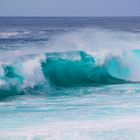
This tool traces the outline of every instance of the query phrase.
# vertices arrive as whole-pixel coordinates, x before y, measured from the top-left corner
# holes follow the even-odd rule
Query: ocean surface
[[[68,18],[49,18],[33,17],[26,18],[14,17],[0,17],[0,140],[140,140],[140,52],[140,17],[123,17],[93,18],[89,17],[83,18],[78,17]]]

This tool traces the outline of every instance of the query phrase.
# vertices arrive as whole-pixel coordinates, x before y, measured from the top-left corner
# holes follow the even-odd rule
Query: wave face
[[[56,54],[58,53],[52,54],[51,53],[52,56],[47,59],[45,63],[43,63],[43,71],[46,77],[52,82],[56,85],[63,86],[70,86],[68,87],[75,86],[91,86],[107,84],[114,84],[121,83],[125,82],[125,80],[114,77],[108,72],[106,63],[100,66],[97,63],[96,65],[96,60],[90,55],[89,55],[82,51],[78,51],[80,52],[72,52],[64,53]],[[111,63],[111,64],[109,67],[112,69],[114,66],[115,65]],[[71,59],[75,57],[78,60],[73,59]],[[114,59],[110,60],[113,61],[113,60]],[[64,55],[64,59],[63,57]]]
[[[59,87],[74,87],[97,86],[117,84],[122,84],[126,83],[139,82],[139,79],[136,79],[134,74],[136,73],[135,69],[138,65],[134,63],[134,59],[138,62],[140,58],[140,50],[135,50],[130,52],[126,52],[121,56],[106,56],[102,62],[102,63],[95,57],[83,51],[77,51],[50,53],[46,53],[42,56],[27,56],[23,58],[9,64],[2,64],[0,68],[1,73],[0,78],[0,90],[3,96],[7,95],[18,94],[16,93],[22,94],[30,89],[37,91],[41,89],[45,92],[50,89],[49,88],[58,86]],[[138,78],[138,74],[136,77]],[[139,69],[136,70],[139,71]]]

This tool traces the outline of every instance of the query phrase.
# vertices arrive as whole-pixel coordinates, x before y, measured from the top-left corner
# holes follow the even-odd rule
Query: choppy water
[[[139,85],[140,77],[140,17],[106,18],[7,18],[1,17],[0,20],[0,140],[55,140],[94,140],[130,140],[139,140],[140,136],[140,83]]]

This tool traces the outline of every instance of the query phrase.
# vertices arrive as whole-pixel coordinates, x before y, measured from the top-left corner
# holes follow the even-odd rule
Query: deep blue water
[[[140,136],[140,83],[140,25],[140,17],[112,17],[104,18],[94,17],[56,18],[30,17],[26,18],[14,17],[0,17],[0,140],[31,140],[78,140],[120,140],[129,139],[139,140]]]

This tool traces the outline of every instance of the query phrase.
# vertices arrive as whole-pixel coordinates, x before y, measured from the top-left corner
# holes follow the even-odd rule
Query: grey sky
[[[0,16],[140,16],[140,0],[0,0]]]

